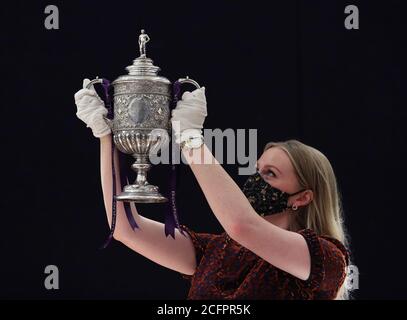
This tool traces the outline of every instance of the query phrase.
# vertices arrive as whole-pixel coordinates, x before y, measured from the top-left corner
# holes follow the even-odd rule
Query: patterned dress
[[[239,244],[228,236],[226,232],[219,234],[201,233],[195,232],[186,226],[182,224],[180,227],[189,234],[194,245],[197,262],[197,268],[193,275],[178,273],[185,279],[190,281],[191,285],[187,299],[192,300],[207,299],[211,300],[236,299],[249,299],[253,300],[276,299],[334,299],[346,276],[346,267],[349,262],[349,256],[347,250],[341,242],[328,236],[320,236],[310,229],[304,229],[298,232],[306,239],[311,257],[311,270],[310,277],[306,280],[302,280],[274,266]]]

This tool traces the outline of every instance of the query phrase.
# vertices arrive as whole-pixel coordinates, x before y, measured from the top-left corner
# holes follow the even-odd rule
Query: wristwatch
[[[185,148],[188,149],[192,149],[199,148],[204,142],[204,137],[201,135],[197,135],[195,136],[191,136],[186,139],[187,140],[182,141],[180,145],[182,150],[183,149]]]

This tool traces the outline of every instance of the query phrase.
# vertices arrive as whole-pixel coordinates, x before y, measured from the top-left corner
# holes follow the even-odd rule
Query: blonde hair
[[[299,141],[291,138],[290,140],[277,142],[270,142],[266,144],[264,151],[272,147],[278,147],[285,151],[292,163],[301,188],[312,189],[314,197],[312,201],[305,206],[299,208],[294,219],[291,223],[289,229],[293,230],[296,226],[302,228],[308,228],[313,230],[319,235],[326,235],[334,238],[342,242],[347,249],[349,249],[349,239],[346,232],[344,224],[344,216],[341,195],[333,169],[329,161],[325,155],[318,150]],[[337,299],[349,299],[349,292],[345,286],[346,278],[338,292]]]

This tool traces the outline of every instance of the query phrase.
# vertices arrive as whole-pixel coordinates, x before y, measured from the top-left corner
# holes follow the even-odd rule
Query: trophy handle
[[[180,84],[185,83],[190,83],[194,85],[198,88],[200,88],[200,86],[195,80],[191,79],[187,76],[185,77],[187,78],[181,78],[176,81],[180,83]]]
[[[97,75],[97,77],[89,82],[86,86],[87,89],[90,89],[93,85],[97,83],[101,83],[102,84],[104,80],[103,78],[99,78]]]
[[[110,116],[110,118],[103,115],[103,117],[105,121],[110,128],[111,129],[113,129],[113,123],[111,119],[112,117],[113,119],[113,108],[111,107],[112,103],[110,95],[109,96],[110,81],[104,78],[99,78],[97,75],[97,77],[89,82],[86,86],[87,89],[90,89],[93,85],[98,83],[102,85],[104,92],[106,100],[106,106],[108,110],[108,116]]]
[[[200,86],[195,80],[191,79],[187,76],[185,77],[187,78],[179,78],[178,80],[174,82],[173,87],[173,108],[175,108],[179,99],[181,98],[181,85],[184,83],[189,83],[194,85],[198,90],[200,87]]]

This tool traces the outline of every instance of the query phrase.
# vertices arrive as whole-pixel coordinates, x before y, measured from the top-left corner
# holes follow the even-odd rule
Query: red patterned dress
[[[201,233],[195,232],[184,225],[180,227],[189,234],[195,248],[197,267],[194,275],[179,274],[192,283],[187,298],[189,300],[207,299],[211,300],[234,299],[249,299],[253,300],[276,299],[334,299],[346,276],[346,267],[349,262],[348,252],[341,242],[328,236],[320,236],[310,229],[304,229],[298,232],[306,239],[311,257],[311,270],[310,277],[306,280],[299,279],[267,262],[229,237],[226,232],[219,234]]]

